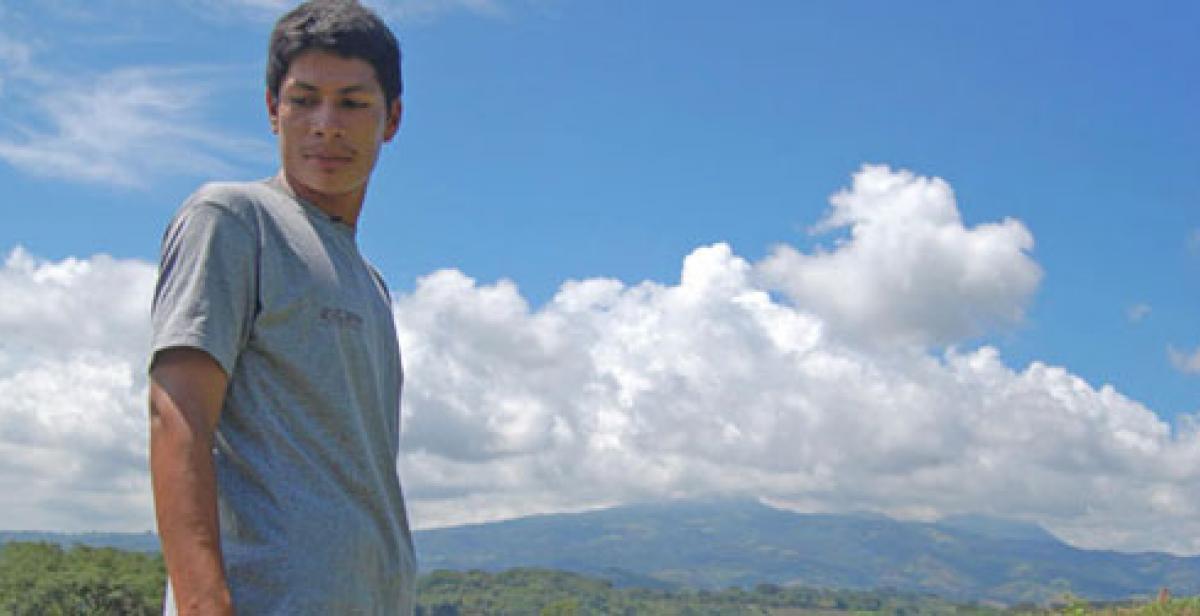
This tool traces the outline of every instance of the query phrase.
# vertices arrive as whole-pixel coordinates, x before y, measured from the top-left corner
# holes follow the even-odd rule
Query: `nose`
[[[343,128],[337,108],[334,104],[328,102],[324,102],[313,112],[311,127],[314,136],[325,137],[332,137],[341,136]]]

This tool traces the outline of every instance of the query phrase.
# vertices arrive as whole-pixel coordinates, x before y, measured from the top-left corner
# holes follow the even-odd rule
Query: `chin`
[[[361,187],[363,183],[344,179],[324,177],[314,177],[304,174],[299,174],[295,179],[305,190],[323,195],[340,195],[353,192]]]

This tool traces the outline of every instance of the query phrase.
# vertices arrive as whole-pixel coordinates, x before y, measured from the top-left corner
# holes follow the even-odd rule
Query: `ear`
[[[403,106],[399,97],[392,101],[388,111],[387,123],[385,127],[384,141],[389,142],[393,139],[398,130],[401,120]]]
[[[273,134],[279,134],[278,98],[274,97],[268,87],[265,92],[265,101],[268,113],[271,130]]]

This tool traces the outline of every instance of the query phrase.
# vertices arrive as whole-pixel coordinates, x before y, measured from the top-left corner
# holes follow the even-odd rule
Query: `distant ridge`
[[[548,567],[608,578],[616,584],[678,586],[720,589],[731,586],[752,587],[760,583],[793,584],[817,587],[857,589],[888,588],[934,594],[953,600],[1046,603],[1068,592],[1094,600],[1113,600],[1150,595],[1165,586],[1177,594],[1200,594],[1200,558],[1184,558],[1163,554],[1132,554],[1083,550],[1067,545],[1037,525],[977,515],[951,517],[936,523],[904,522],[873,514],[801,514],[775,509],[751,500],[703,500],[638,504],[591,512],[538,516],[500,522],[417,532],[416,540],[422,569],[479,569],[495,571],[521,566]]]
[[[1044,604],[1069,593],[1096,601],[1149,597],[1165,586],[1177,595],[1200,595],[1200,557],[1186,558],[1154,553],[1130,554],[1070,547],[1035,524],[977,515],[956,516],[934,523],[902,522],[877,514],[800,514],[772,508],[751,500],[692,500],[636,504],[585,513],[540,515],[499,522],[415,532],[420,568],[424,574],[439,569],[500,571],[521,567],[558,569],[610,580],[616,586],[671,589],[684,587],[722,589],[732,586],[751,588],[763,583],[842,589],[884,589],[933,594],[955,601]],[[43,541],[151,552],[159,548],[154,534],[0,532],[0,544],[10,541]]]
[[[937,522],[937,526],[975,534],[984,538],[1045,543],[1060,543],[1060,540],[1037,524],[1016,521],[976,514],[966,514],[947,517]]]
[[[138,552],[158,552],[160,547],[157,535],[151,532],[137,533],[101,533],[97,532],[81,533],[60,533],[37,531],[0,531],[0,545],[10,542],[41,542],[58,544],[67,547],[75,544],[96,547],[105,547]]]

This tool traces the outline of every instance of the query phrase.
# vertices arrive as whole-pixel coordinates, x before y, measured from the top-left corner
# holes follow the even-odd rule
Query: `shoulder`
[[[212,182],[202,185],[185,200],[175,215],[175,225],[190,219],[204,219],[218,224],[239,226],[254,234],[259,227],[263,218],[262,214],[272,196],[271,189],[262,181],[256,182]]]
[[[271,196],[269,187],[263,182],[210,182],[202,185],[184,201],[180,211],[197,208],[214,208],[226,211],[230,214],[245,219],[255,218]]]
[[[384,296],[390,300],[391,294],[386,282],[380,271],[369,262],[364,259],[364,263],[382,292]]]

